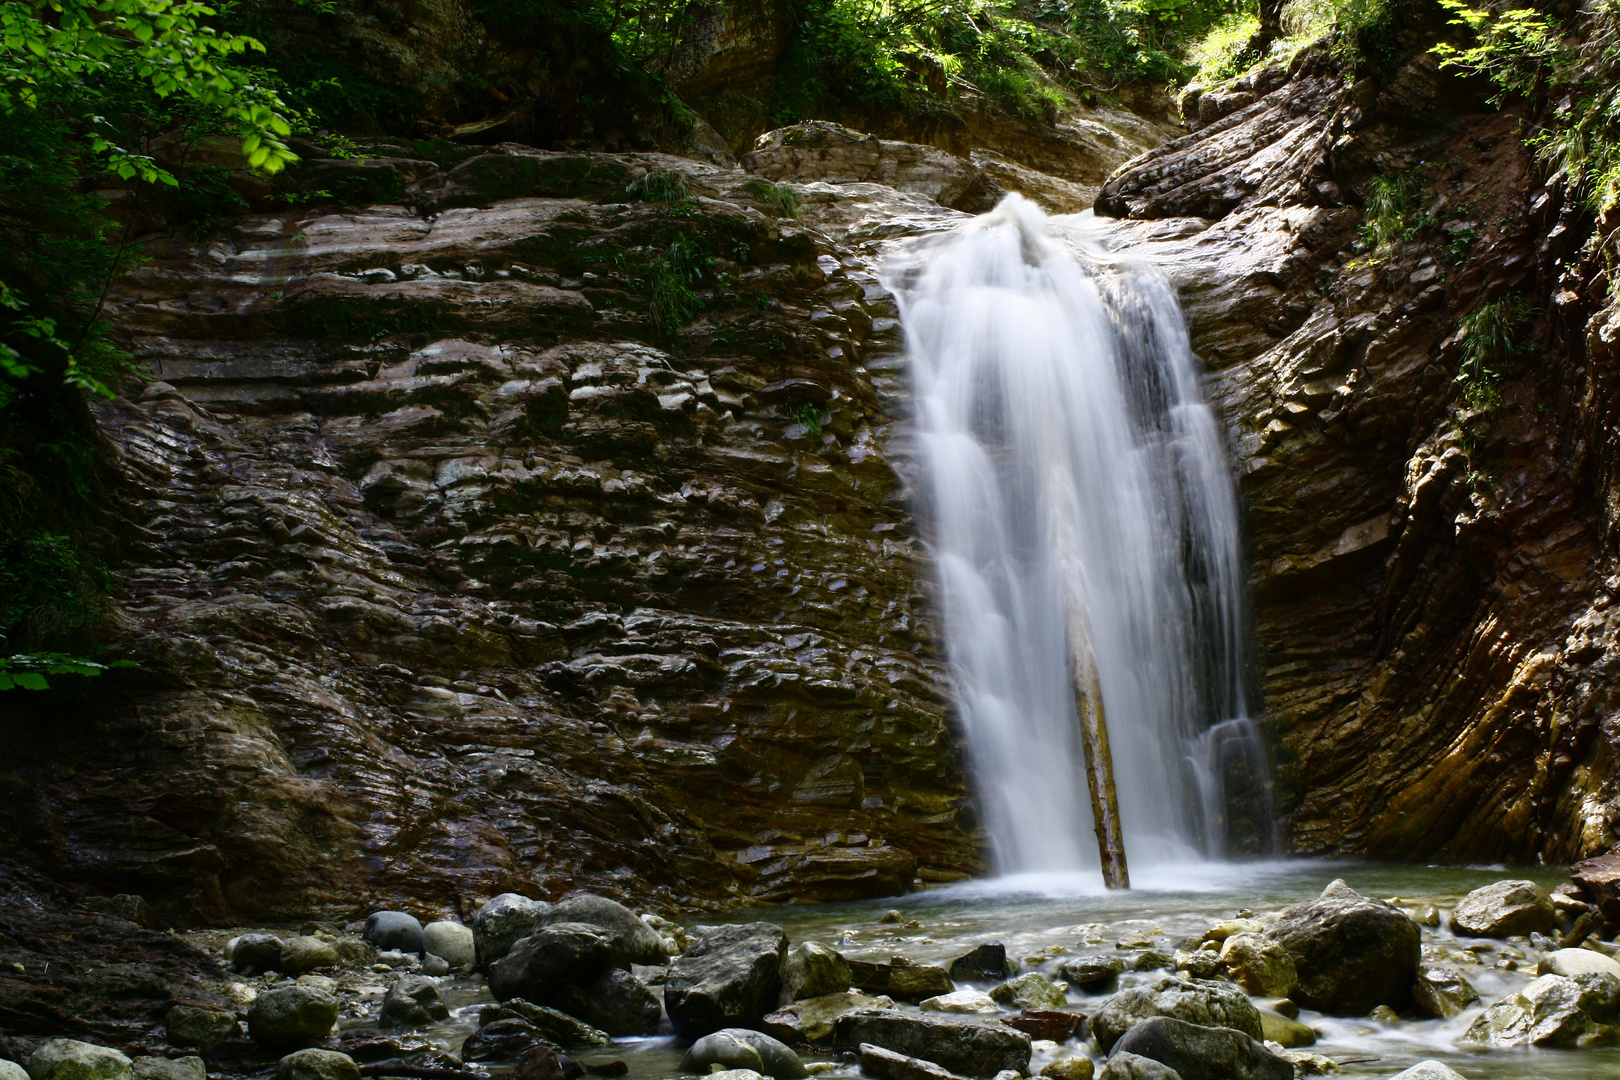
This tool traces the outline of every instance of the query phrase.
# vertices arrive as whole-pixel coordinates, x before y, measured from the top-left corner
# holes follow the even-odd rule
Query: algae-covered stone
[[[1067,1001],[1067,985],[1055,984],[1039,973],[1030,972],[995,986],[988,993],[995,1002],[1010,1008],[1027,1009],[1054,1009],[1062,1007]]]
[[[7,1059],[0,1059],[0,1080],[29,1080],[29,1075],[27,1071],[22,1065]]]
[[[276,1080],[360,1080],[360,1073],[356,1064],[348,1055],[335,1051],[310,1048],[292,1053],[281,1058],[276,1067]]]
[[[1529,1045],[1560,1048],[1579,1046],[1590,1036],[1607,1034],[1603,1030],[1620,1019],[1620,980],[1609,974],[1591,974],[1572,977],[1546,975],[1538,977],[1520,992],[1487,1006],[1462,1039],[1473,1044],[1503,1047]]]
[[[1224,942],[1219,957],[1229,977],[1248,993],[1255,996],[1282,997],[1292,993],[1299,981],[1292,955],[1281,944],[1258,934],[1243,933],[1230,936]]]
[[[1039,1075],[1050,1080],[1093,1080],[1096,1065],[1090,1058],[1079,1054],[1062,1054],[1055,1058],[1040,1069]]]
[[[332,994],[314,987],[296,985],[263,992],[255,999],[248,1012],[248,1030],[254,1040],[267,1047],[307,1045],[324,1039],[336,1023],[340,1004]]]
[[[1528,880],[1504,880],[1475,890],[1466,895],[1453,912],[1452,925],[1455,932],[1464,936],[1502,938],[1539,932],[1548,933],[1556,927],[1556,913],[1551,897],[1542,887]]]
[[[39,1046],[28,1061],[27,1070],[31,1080],[134,1080],[131,1059],[119,1051],[106,1047],[70,1039],[59,1038],[49,1040]]]
[[[321,968],[337,967],[341,962],[341,957],[332,944],[318,937],[306,935],[289,939],[282,944],[279,956],[279,971],[295,976],[305,974]]]
[[[171,1044],[179,1046],[193,1046],[206,1051],[237,1036],[241,1030],[236,1015],[224,1011],[184,1005],[174,1005],[167,1013],[165,1019],[165,1037]]]
[[[831,1041],[836,1020],[844,1014],[863,1009],[884,1009],[892,1005],[894,1001],[886,996],[872,996],[854,990],[796,1002],[778,1009],[763,1018],[759,1027],[767,1033],[786,1041],[819,1044]]]
[[[1479,1001],[1479,996],[1471,984],[1458,972],[1452,968],[1436,965],[1421,965],[1413,990],[1413,1002],[1422,1012],[1439,1019],[1449,1019]]]
[[[839,952],[825,945],[813,942],[804,942],[792,948],[785,957],[782,966],[781,1004],[843,992],[850,989],[852,977],[849,963]]]
[[[1312,1028],[1296,1019],[1290,1018],[1269,1010],[1260,1010],[1260,1014],[1263,1034],[1263,1041],[1276,1043],[1285,1048],[1293,1049],[1311,1046],[1316,1043],[1316,1033]]]
[[[1197,1025],[1229,1027],[1256,1040],[1264,1036],[1259,1012],[1240,989],[1227,983],[1196,980],[1181,981],[1172,977],[1163,977],[1154,985],[1124,990],[1109,998],[1091,1021],[1091,1033],[1104,1053],[1111,1051],[1116,1041],[1137,1023],[1155,1016],[1166,1016]]]
[[[132,1068],[137,1080],[207,1080],[206,1067],[202,1058],[195,1056],[176,1058],[150,1056],[133,1059]]]

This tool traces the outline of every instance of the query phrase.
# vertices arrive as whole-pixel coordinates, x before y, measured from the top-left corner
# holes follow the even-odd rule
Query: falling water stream
[[[1075,612],[1090,636],[1107,717],[1128,856],[1136,873],[1269,848],[1271,826],[1264,755],[1249,716],[1245,661],[1245,576],[1237,501],[1217,421],[1202,395],[1201,376],[1172,286],[1152,270],[1108,259],[1075,232],[1014,195],[993,212],[944,235],[916,241],[891,262],[885,282],[898,298],[911,359],[922,472],[919,512],[932,540],[956,701],[996,867],[1001,874],[1097,874],[1098,862],[1069,668],[1068,615]]]

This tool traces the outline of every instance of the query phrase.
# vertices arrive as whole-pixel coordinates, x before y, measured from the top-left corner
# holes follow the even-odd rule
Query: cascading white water
[[[913,373],[923,481],[918,493],[937,563],[947,647],[962,725],[996,866],[1001,873],[1081,871],[1098,866],[1070,677],[1065,612],[1073,604],[1089,626],[1109,727],[1126,847],[1133,868],[1226,854],[1228,808],[1245,800],[1244,821],[1270,831],[1265,762],[1246,704],[1244,572],[1237,501],[1216,418],[1202,396],[1201,377],[1173,288],[1155,273],[1083,256],[1065,228],[1013,195],[996,210],[942,236],[916,242],[890,265],[885,280],[899,301]]]

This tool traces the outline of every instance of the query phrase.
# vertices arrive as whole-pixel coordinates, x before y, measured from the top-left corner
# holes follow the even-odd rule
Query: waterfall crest
[[[1217,419],[1203,397],[1200,372],[1172,286],[1148,269],[1117,266],[1083,255],[1064,228],[1016,195],[995,210],[945,235],[916,242],[890,264],[885,280],[899,301],[912,371],[922,476],[918,496],[936,563],[952,681],[994,861],[999,873],[1088,871],[1098,866],[1068,663],[1065,613],[1076,610],[1089,631],[1107,714],[1127,850],[1133,867],[1270,847],[1269,783],[1264,754],[1249,716],[1245,682],[1246,600],[1238,505]]]

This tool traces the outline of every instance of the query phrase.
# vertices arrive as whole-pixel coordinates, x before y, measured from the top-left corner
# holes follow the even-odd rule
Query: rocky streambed
[[[881,1080],[1154,1078],[1268,1080],[1337,1073],[1410,1078],[1609,1075],[1620,1062],[1620,970],[1602,913],[1605,867],[1561,886],[1552,874],[1299,864],[1185,867],[1173,880],[1121,895],[1077,892],[1075,880],[1006,880],[930,890],[899,902],[756,909],[727,924],[678,923],[587,895],[553,905],[510,894],[489,902],[467,924],[381,911],[364,922],[187,934],[184,945],[212,954],[214,1002],[176,1005],[117,1045],[15,1037],[3,1048],[33,1080],[179,1080],[276,1074],[279,1080],[351,1080],[363,1076],[466,1080],[512,1071],[522,1080],[595,1074],[654,1080],[729,1070],[732,1080],[795,1080],[813,1074]]]

